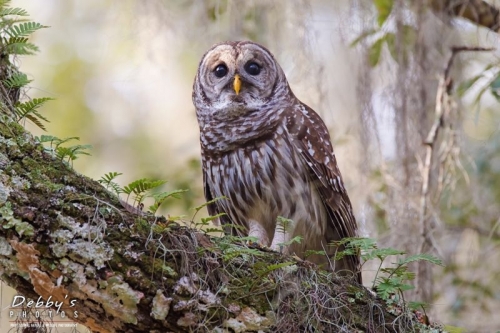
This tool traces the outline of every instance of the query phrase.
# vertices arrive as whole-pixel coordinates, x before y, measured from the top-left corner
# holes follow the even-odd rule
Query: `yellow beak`
[[[237,73],[234,77],[233,88],[237,95],[238,95],[241,88],[241,80],[239,75]]]

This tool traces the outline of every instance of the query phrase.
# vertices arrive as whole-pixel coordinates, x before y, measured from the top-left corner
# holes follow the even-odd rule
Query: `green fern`
[[[220,213],[215,215],[206,217],[205,218],[201,218],[201,222],[200,225],[208,225],[209,223],[210,222],[215,220],[218,219],[218,218],[226,215],[225,213]]]
[[[49,26],[45,26],[39,23],[33,22],[26,22],[15,25],[14,25],[4,31],[10,36],[13,37],[19,37],[28,36],[35,32],[36,31],[43,28],[47,28]]]
[[[33,81],[29,79],[25,73],[19,72],[14,74],[10,77],[4,80],[3,83],[6,87],[10,89],[15,88],[20,88],[28,84]]]
[[[155,215],[160,206],[164,203],[166,199],[171,197],[173,198],[180,199],[181,197],[181,193],[187,192],[189,190],[172,190],[174,191],[163,192],[151,195],[154,200],[154,204],[149,207],[149,211]]]
[[[224,196],[220,196],[222,197],[218,197],[194,208],[195,212],[192,217],[191,219],[192,223],[194,221],[196,216],[199,212],[199,211],[208,206],[220,200],[223,200],[228,198]]]
[[[302,236],[296,236],[287,241],[282,243],[278,243],[277,245],[281,248],[289,246],[296,243],[296,244],[300,244],[302,242],[303,238]]]
[[[259,262],[254,265],[254,268],[258,276],[261,277],[268,275],[272,272],[289,266],[295,265],[296,263],[292,261],[288,261],[290,262],[286,262],[268,265],[267,263]]]
[[[91,155],[86,150],[93,148],[91,145],[76,145],[67,147],[63,147],[62,144],[72,140],[79,140],[79,137],[71,137],[63,139],[60,139],[54,136],[48,135],[43,135],[36,138],[38,142],[42,143],[50,143],[49,147],[44,146],[44,150],[53,156],[57,157],[62,161],[67,163],[71,163],[79,157],[79,155]]]
[[[0,17],[8,16],[9,15],[24,16],[28,16],[28,15],[27,11],[21,8],[2,8],[0,11]]]
[[[87,144],[88,145],[78,145],[67,147],[58,147],[56,150],[56,156],[64,162],[67,158],[67,162],[72,162],[77,159],[80,155],[89,155],[91,154],[85,150],[87,150],[92,148],[92,146]]]
[[[137,180],[136,180],[130,183],[126,186],[122,189],[124,189],[124,193],[130,195],[130,194],[134,194],[138,195],[157,187],[166,183],[166,181],[162,180],[153,180],[145,178]]]
[[[115,182],[114,181],[115,178],[121,175],[122,175],[122,173],[114,172],[109,172],[103,176],[97,181],[100,183],[104,185],[107,189],[111,189],[117,195],[118,195],[123,192],[123,189]]]
[[[16,103],[15,108],[18,118],[18,122],[25,118],[32,121],[34,123],[39,127],[44,130],[46,130],[45,126],[43,125],[42,121],[49,122],[48,119],[43,116],[36,110],[48,101],[53,99],[45,97],[46,98],[36,98],[26,102],[22,103]]]
[[[38,52],[39,48],[35,45],[26,41],[29,39],[25,37],[12,37],[3,40],[4,48],[5,52],[12,55],[32,55]]]
[[[123,193],[127,194],[127,202],[131,194],[135,195],[134,196],[134,203],[141,204],[146,196],[147,196],[149,191],[162,185],[167,182],[163,180],[155,180],[144,178],[142,179],[136,180],[123,187]]]
[[[21,89],[25,87],[31,82],[24,73],[20,73],[15,66],[11,65],[11,56],[26,55],[31,55],[39,51],[37,46],[29,42],[29,38],[34,32],[47,27],[39,23],[29,21],[24,17],[28,16],[27,11],[21,8],[8,8],[10,1],[4,0],[0,0],[0,52],[3,55],[2,62],[4,70],[1,74],[1,82],[6,89],[0,98],[5,101],[12,101],[1,106],[2,110],[14,114],[16,121],[20,122],[24,120],[29,120],[42,129],[46,130],[44,123],[49,121],[39,113],[38,109],[47,101],[51,98],[40,98],[21,103],[17,102],[21,93]],[[72,154],[80,152],[83,147],[80,147]],[[61,151],[61,153],[66,153],[71,155],[71,151]]]
[[[404,292],[414,288],[409,282],[415,279],[416,274],[408,270],[408,264],[418,261],[426,261],[438,265],[443,265],[440,259],[428,254],[423,254],[411,255],[403,259],[400,259],[393,263],[394,266],[382,268],[383,263],[390,257],[399,256],[407,254],[403,251],[391,248],[378,248],[375,240],[368,238],[346,238],[329,245],[337,247],[343,246],[344,250],[338,251],[334,257],[335,261],[349,255],[357,255],[360,253],[363,260],[362,267],[367,261],[374,260],[379,260],[379,265],[374,278],[372,287],[382,299],[384,299],[388,304],[399,303],[404,307]],[[421,303],[419,307],[423,307]]]

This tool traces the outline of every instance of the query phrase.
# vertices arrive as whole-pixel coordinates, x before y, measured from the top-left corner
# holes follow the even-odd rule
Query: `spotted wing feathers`
[[[310,174],[310,181],[313,182],[324,204],[328,214],[328,221],[320,221],[324,224],[318,227],[326,233],[334,236],[327,241],[335,241],[344,238],[357,236],[357,226],[350,201],[344,186],[331,143],[328,131],[324,123],[317,113],[304,104],[300,104],[288,113],[287,126],[289,132],[294,139],[294,143],[299,151],[304,163],[308,166]],[[357,279],[361,281],[359,256],[351,255],[344,259],[347,271],[358,272]]]

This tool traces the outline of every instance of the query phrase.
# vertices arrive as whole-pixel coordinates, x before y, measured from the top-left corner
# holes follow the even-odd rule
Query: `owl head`
[[[271,102],[275,107],[276,102],[290,100],[291,92],[289,88],[283,71],[272,55],[264,46],[248,41],[238,41],[236,42],[226,42],[215,45],[205,53],[199,65],[193,88],[193,102],[197,110],[198,118],[205,117],[223,119],[241,117],[256,111],[262,111],[268,107]]]

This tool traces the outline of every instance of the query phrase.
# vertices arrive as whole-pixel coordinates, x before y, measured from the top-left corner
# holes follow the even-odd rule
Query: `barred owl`
[[[261,45],[249,41],[216,43],[202,58],[195,79],[193,89],[193,99],[199,124],[205,196],[207,201],[222,197],[226,198],[210,203],[208,209],[211,215],[224,213],[219,222],[229,227],[225,229],[234,234],[257,237],[260,244],[275,249],[284,249],[288,253],[304,257],[309,249],[312,254],[307,259],[332,270],[353,276],[361,283],[361,278],[358,255],[350,255],[336,261],[331,258],[339,249],[332,242],[357,235],[357,226],[350,201],[343,183],[326,126],[317,113],[296,98],[292,92],[283,71],[271,53]],[[277,222],[278,217],[288,218],[292,222],[284,228],[280,228]],[[295,236],[302,236],[301,242],[287,242]]]

